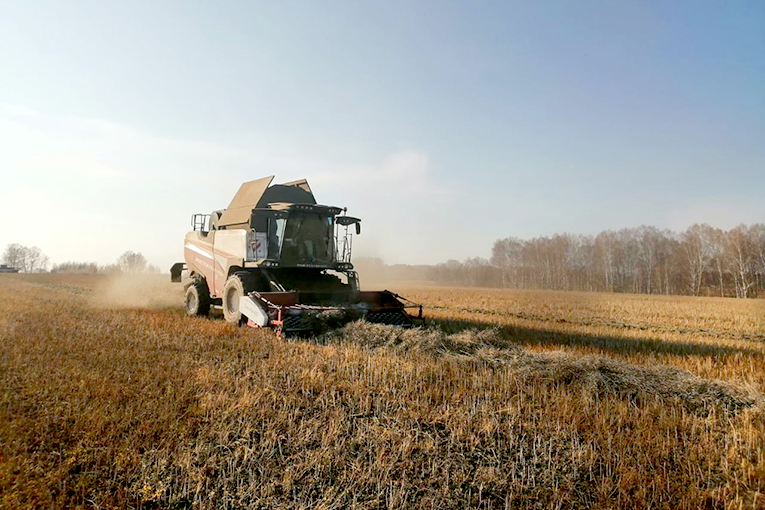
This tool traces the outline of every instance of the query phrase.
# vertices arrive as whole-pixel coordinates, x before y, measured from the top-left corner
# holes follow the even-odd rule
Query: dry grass
[[[688,371],[709,379],[720,379],[763,389],[765,384],[765,300],[746,300],[591,293],[430,287],[398,289],[406,296],[429,305],[426,311],[428,316],[443,319],[448,327],[479,325],[500,327],[505,338],[538,351],[565,348],[567,352],[578,355],[591,354],[605,355],[638,364],[664,364]]]
[[[232,328],[221,321],[185,318],[179,308],[148,300],[105,306],[102,291],[110,283],[99,278],[4,275],[0,280],[0,508],[284,508],[765,508],[764,330],[756,303],[730,300],[696,300],[576,294],[433,289],[407,289],[410,296],[446,309],[427,310],[437,317],[425,329],[409,331],[357,323],[308,341],[281,341],[268,332]],[[163,287],[156,293],[173,297],[181,298],[180,288]]]
[[[513,372],[516,379],[522,378],[532,383],[540,381],[580,389],[586,399],[600,399],[609,394],[638,402],[656,398],[680,404],[689,411],[706,415],[713,410],[733,413],[750,408],[758,412],[764,411],[765,400],[759,392],[751,388],[747,389],[717,381],[710,381],[680,370],[665,366],[645,367],[594,355],[577,356],[565,351],[536,353],[504,340],[497,329],[467,330],[448,335],[438,328],[420,328],[407,330],[397,327],[356,322],[317,339],[325,342],[354,343],[375,348],[387,348],[398,354],[406,352],[418,352],[480,365],[485,364]]]

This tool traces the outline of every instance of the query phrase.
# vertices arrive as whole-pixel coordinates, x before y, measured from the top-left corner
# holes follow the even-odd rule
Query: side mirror
[[[338,216],[335,220],[337,224],[346,227],[350,226],[351,224],[355,224],[356,233],[357,235],[361,233],[360,219],[355,217],[347,216]]]

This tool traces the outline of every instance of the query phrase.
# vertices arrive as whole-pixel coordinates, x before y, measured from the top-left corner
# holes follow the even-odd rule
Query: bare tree
[[[755,261],[754,271],[756,282],[756,287],[759,293],[765,296],[765,224],[754,224],[749,230]]]
[[[726,254],[726,246],[725,233],[721,230],[705,224],[703,232],[704,241],[708,249],[709,259],[710,271],[714,273],[714,280],[721,297],[725,296]]]
[[[36,246],[27,250],[26,258],[25,271],[30,273],[41,272],[45,272],[49,264],[49,258]]]
[[[126,251],[117,259],[117,265],[123,272],[130,273],[140,273],[145,272],[147,264],[147,260],[140,252],[136,253],[131,251]]]
[[[580,235],[576,236],[572,235],[570,238],[570,249],[567,254],[566,262],[567,266],[569,288],[572,290],[581,290],[594,291],[594,274],[593,237]]]
[[[598,234],[593,243],[594,249],[595,262],[599,269],[599,273],[603,275],[603,285],[601,289],[607,291],[614,291],[615,283],[616,240],[614,232],[610,231],[605,231]]]
[[[501,239],[495,242],[492,248],[492,252],[491,263],[501,270],[502,286],[517,287],[524,287],[522,275],[523,265],[523,247],[524,243],[519,239],[511,237],[512,238]]]
[[[654,274],[661,260],[662,255],[661,251],[664,234],[658,229],[652,226],[641,226],[638,230],[638,241],[640,257],[642,268],[642,273],[645,292],[650,294],[655,292],[654,278]]]
[[[726,257],[730,265],[730,272],[732,273],[736,290],[736,296],[742,298],[748,297],[751,289],[755,283],[754,273],[755,261],[752,244],[747,227],[743,224],[729,231],[726,235]]]
[[[7,246],[3,254],[3,263],[16,269],[24,270],[27,248],[17,243],[14,243]]]
[[[49,258],[36,246],[31,248],[16,243],[8,245],[3,255],[3,263],[27,273],[42,272],[46,271],[49,264]]]
[[[637,233],[637,229],[623,229],[617,232],[617,237],[619,249],[617,263],[618,273],[620,277],[620,285],[617,287],[620,292],[630,292],[637,293],[641,292],[639,273],[640,266],[639,245]]]
[[[706,239],[704,233],[704,226],[695,223],[682,234],[682,249],[686,257],[689,294],[699,296],[704,273],[709,257],[709,251],[706,244]]]

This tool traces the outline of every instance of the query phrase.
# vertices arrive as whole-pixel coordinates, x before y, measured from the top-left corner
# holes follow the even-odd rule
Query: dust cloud
[[[183,300],[183,286],[178,283],[171,283],[169,275],[155,274],[123,274],[110,277],[98,286],[92,296],[92,302],[94,306],[109,308],[158,308],[181,307]]]
[[[403,288],[412,286],[433,285],[428,272],[431,267],[422,265],[406,265],[402,264],[390,265],[384,263],[382,259],[374,257],[362,257],[354,259],[353,265],[359,275],[360,285],[363,290],[380,290],[388,288]]]

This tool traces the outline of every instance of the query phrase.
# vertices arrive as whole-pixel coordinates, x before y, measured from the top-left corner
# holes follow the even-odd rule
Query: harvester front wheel
[[[226,321],[233,324],[241,325],[245,320],[239,308],[240,301],[245,294],[245,284],[243,276],[235,274],[228,278],[224,286],[222,301],[223,314]]]
[[[185,307],[187,315],[192,316],[208,316],[211,302],[209,290],[205,281],[197,278],[186,290],[185,301]]]

